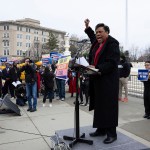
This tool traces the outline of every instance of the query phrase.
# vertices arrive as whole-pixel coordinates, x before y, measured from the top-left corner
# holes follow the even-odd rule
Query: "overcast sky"
[[[90,21],[90,26],[94,29],[96,24],[102,22],[106,24],[110,27],[110,34],[114,37],[119,41],[121,45],[125,46],[125,30],[125,16],[126,0],[0,0],[1,9],[0,10],[0,21],[9,20],[13,20],[26,18],[30,18],[40,20],[42,26],[56,29],[60,30],[65,31],[71,35],[74,34],[81,38],[88,38],[84,32],[84,20],[89,17]],[[128,46],[129,48],[133,46],[141,48],[150,47],[150,0],[128,0]]]

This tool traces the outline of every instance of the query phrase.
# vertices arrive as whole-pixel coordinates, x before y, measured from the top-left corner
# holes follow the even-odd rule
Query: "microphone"
[[[77,42],[78,43],[85,43],[89,41],[89,39],[84,39]]]

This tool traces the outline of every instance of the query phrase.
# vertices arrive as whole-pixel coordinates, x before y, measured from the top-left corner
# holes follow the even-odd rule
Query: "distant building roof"
[[[8,24],[12,24],[17,25],[24,26],[28,27],[42,30],[46,31],[50,31],[51,29],[51,31],[60,33],[60,32],[64,34],[66,34],[66,32],[64,31],[54,29],[40,26],[40,21],[38,20],[33,19],[29,18],[24,18],[26,19],[21,19],[14,21],[14,20],[0,21],[0,25]]]

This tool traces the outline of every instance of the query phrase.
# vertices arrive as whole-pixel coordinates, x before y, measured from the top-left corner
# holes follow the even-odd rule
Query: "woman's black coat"
[[[49,90],[52,91],[54,87],[54,73],[52,72],[45,72],[47,73],[43,73],[42,78],[43,76],[43,81],[45,88],[45,90]]]
[[[102,74],[100,75],[91,75],[90,80],[89,89],[90,93],[90,103],[89,110],[93,110],[94,108],[94,116],[93,127],[96,128],[103,128],[116,127],[118,124],[118,99],[119,85],[119,81],[118,66],[120,57],[119,42],[115,39],[113,37],[109,36],[100,53],[99,56],[97,65],[95,67],[100,70],[98,71]],[[86,33],[89,37],[91,41],[92,45],[89,55],[89,64],[93,65],[92,64],[94,56],[94,52],[93,49],[98,49],[99,45],[95,46],[97,42],[95,35],[93,30],[90,27],[85,30]]]

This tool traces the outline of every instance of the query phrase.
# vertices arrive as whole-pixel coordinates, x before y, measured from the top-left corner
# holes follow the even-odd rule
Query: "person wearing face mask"
[[[126,102],[128,102],[128,82],[131,69],[131,63],[127,62],[126,58],[123,54],[120,58],[120,65],[121,67],[119,69],[119,78],[120,76],[119,81],[119,101]],[[125,96],[122,100],[122,92],[124,86]]]
[[[90,100],[89,111],[94,110],[93,124],[93,128],[97,128],[95,132],[90,133],[90,136],[94,137],[97,136],[103,136],[107,135],[107,138],[102,141],[106,144],[113,143],[116,139],[117,141],[117,135],[116,128],[118,125],[118,102],[119,84],[119,80],[118,67],[120,56],[119,43],[116,39],[109,35],[110,31],[109,27],[103,23],[101,23],[97,24],[95,28],[95,33],[89,25],[90,22],[88,18],[84,21],[85,25],[85,32],[88,36],[90,40],[92,45],[89,54],[89,61],[90,67],[98,69],[98,74],[90,75],[89,80],[89,92]]]
[[[20,69],[20,73],[21,72],[25,71],[25,76],[26,90],[26,94],[28,102],[29,107],[28,107],[27,111],[34,112],[37,110],[37,80],[36,71],[29,58],[26,58],[25,61],[25,65]],[[31,99],[33,98],[33,104],[31,100]]]

